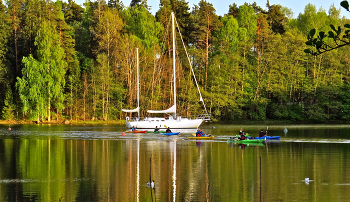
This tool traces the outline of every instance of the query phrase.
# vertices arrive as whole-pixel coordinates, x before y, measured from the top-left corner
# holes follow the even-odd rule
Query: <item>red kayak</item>
[[[142,131],[124,131],[127,133],[146,133],[148,131],[146,130]]]

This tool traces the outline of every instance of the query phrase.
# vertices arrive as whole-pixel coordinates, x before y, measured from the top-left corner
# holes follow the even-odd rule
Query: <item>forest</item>
[[[146,0],[132,0],[130,5],[124,5],[121,0],[97,1],[88,0],[82,6],[71,0],[67,2],[45,0],[0,0],[0,111],[2,120],[24,120],[42,122],[69,120],[83,121],[88,120],[124,120],[126,116],[135,116],[135,114],[126,113],[121,110],[137,108],[136,61],[136,49],[139,49],[139,59],[140,117],[148,117],[147,109],[159,110],[166,109],[173,105],[173,88],[171,12],[174,12],[183,40],[176,36],[176,83],[178,116],[189,117],[205,113],[190,67],[191,62],[205,103],[212,121],[246,121],[280,120],[318,122],[339,121],[350,121],[350,47],[346,46],[318,55],[309,54],[304,51],[310,30],[329,32],[331,25],[342,27],[349,23],[349,19],[340,16],[340,9],[331,4],[328,11],[311,4],[306,5],[303,12],[294,17],[292,10],[281,5],[270,5],[268,0],[266,5],[248,4],[241,5],[231,4],[224,16],[217,15],[212,3],[202,0],[191,8],[185,0],[160,0],[160,9],[152,16]],[[182,43],[184,43],[190,59],[190,64],[188,61]]]

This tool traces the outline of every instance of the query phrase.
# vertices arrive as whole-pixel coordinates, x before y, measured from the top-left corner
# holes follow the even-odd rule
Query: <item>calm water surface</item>
[[[123,136],[124,127],[116,125],[81,126],[51,125],[15,125],[9,131],[9,126],[0,126],[0,201],[148,201],[350,201],[350,125],[268,125],[268,135],[281,137],[280,141],[272,141],[264,145],[241,145],[228,143],[227,139],[231,136],[236,135],[241,127],[248,133],[255,137],[261,129],[267,130],[267,125],[236,125],[206,124],[202,127],[204,132],[215,135],[215,140],[199,141],[189,140],[185,138],[196,131],[181,131],[179,136],[166,136],[159,134],[127,134]],[[155,180],[155,189],[147,187],[147,182]]]

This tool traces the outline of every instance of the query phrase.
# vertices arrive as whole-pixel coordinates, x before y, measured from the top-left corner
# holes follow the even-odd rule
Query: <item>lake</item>
[[[0,201],[148,201],[318,201],[348,201],[350,197],[350,125],[247,125],[211,124],[206,123],[201,127],[205,133],[216,135],[213,140],[196,141],[186,139],[196,130],[184,130],[177,136],[165,136],[161,134],[123,134],[125,127],[118,125],[12,125],[10,131],[7,125],[0,126]],[[255,137],[261,129],[268,130],[268,135],[281,136],[280,141],[271,141],[264,145],[260,144],[245,145],[229,143],[227,139],[231,136],[236,135],[241,127],[248,133]],[[154,188],[146,186],[154,179]]]

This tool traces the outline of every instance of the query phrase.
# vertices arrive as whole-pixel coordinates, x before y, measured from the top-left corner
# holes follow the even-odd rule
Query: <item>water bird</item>
[[[285,127],[283,131],[284,131],[285,135],[288,131],[286,127]]]
[[[147,187],[150,187],[154,189],[154,180],[151,182],[147,182]]]
[[[212,126],[212,129],[215,129],[215,126]]]
[[[305,178],[303,181],[306,183],[304,184],[309,184],[309,182],[314,181],[309,179],[310,178]]]

